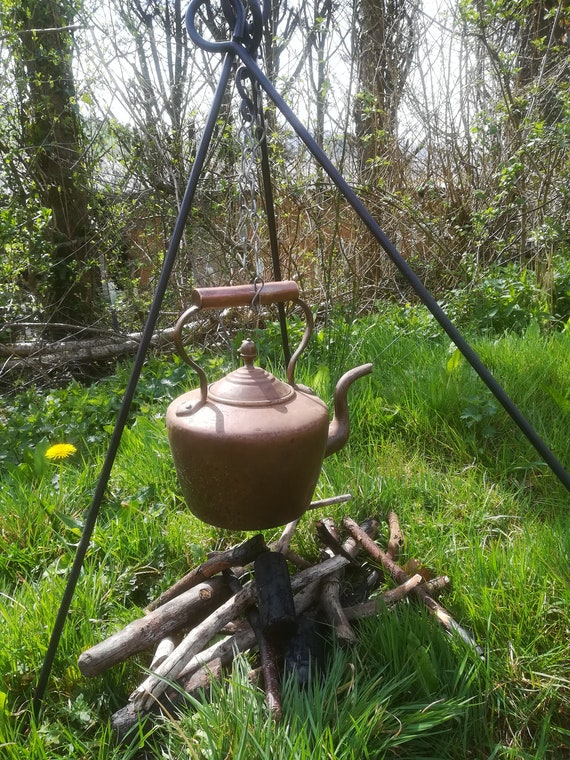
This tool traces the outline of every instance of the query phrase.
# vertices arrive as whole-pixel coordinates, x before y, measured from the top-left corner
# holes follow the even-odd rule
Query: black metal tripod
[[[253,83],[269,97],[369,230],[447,334],[563,485],[570,491],[570,475],[503,389],[383,231],[354,191],[289,107],[259,67],[256,60],[264,25],[268,21],[269,4],[258,0],[221,0],[222,11],[231,31],[231,39],[220,41],[206,40],[196,29],[196,15],[203,6],[210,6],[210,0],[192,0],[186,15],[188,33],[195,45],[207,51],[225,55],[220,77],[165,259],[127,387],[119,410],[107,453],[86,518],[83,532],[68,579],[38,681],[32,707],[34,715],[38,716],[59,642],[96,521],[145,359],[153,334],[201,173],[203,168],[224,96],[235,62],[241,61]],[[268,176],[264,176],[265,191],[272,192]],[[262,159],[262,168],[268,175],[268,160]],[[272,210],[272,200],[266,196],[266,207]],[[274,263],[274,276],[279,279],[279,272]],[[271,240],[272,252],[276,252],[276,242]]]

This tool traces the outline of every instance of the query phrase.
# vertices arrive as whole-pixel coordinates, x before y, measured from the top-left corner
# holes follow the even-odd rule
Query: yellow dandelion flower
[[[72,444],[66,443],[58,443],[49,447],[45,453],[45,456],[50,460],[54,460],[54,461],[66,459],[77,451],[76,447]]]

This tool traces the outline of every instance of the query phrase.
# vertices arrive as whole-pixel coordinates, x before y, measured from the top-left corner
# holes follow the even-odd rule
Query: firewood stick
[[[389,538],[386,553],[393,561],[397,561],[399,555],[399,551],[404,542],[404,538],[400,528],[399,522],[396,512],[390,511],[387,516],[387,521],[389,529]]]
[[[340,602],[340,590],[341,582],[339,577],[336,575],[326,579],[323,583],[321,595],[321,604],[326,617],[333,630],[335,636],[338,642],[343,646],[350,646],[356,643],[357,637],[349,622]]]
[[[337,554],[344,556],[351,563],[359,567],[359,565],[351,554],[348,553],[339,542],[338,533],[334,521],[329,518],[322,520],[316,520],[315,525],[318,536],[326,547],[325,552],[330,556]]]
[[[213,680],[221,678],[223,664],[221,659],[215,658],[207,662],[208,664],[199,669],[186,679],[182,680],[181,685],[185,693],[189,695],[194,695],[201,689],[207,688]]]
[[[325,506],[333,505],[347,502],[352,499],[352,494],[344,494],[342,495],[334,496],[311,502],[309,509],[316,509]]]
[[[368,598],[371,592],[379,586],[384,577],[384,572],[383,568],[376,568],[367,574],[367,576],[355,590],[359,593],[364,594],[363,599]],[[353,557],[357,557],[362,548],[361,544],[353,538],[350,534],[343,543],[344,550]],[[376,536],[379,528],[379,522],[373,518],[368,518],[360,524],[360,528],[366,532],[373,540]]]
[[[357,637],[342,607],[340,600],[340,570],[326,578],[323,582],[321,602],[326,616],[334,631],[336,637],[341,645],[352,645],[356,643]],[[335,548],[338,548],[338,532],[333,520],[328,517],[319,522],[328,535],[319,534],[324,538],[331,536],[334,540],[324,552],[330,556],[334,555]],[[341,548],[343,556],[354,558],[361,549],[360,544],[351,536],[344,541]],[[378,522],[370,518],[361,524],[360,528],[373,538],[376,534],[378,527]],[[317,520],[317,530],[320,524]]]
[[[294,533],[301,519],[299,518],[288,523],[283,530],[279,539],[271,544],[269,548],[273,551],[284,553],[288,550]]]
[[[281,697],[279,685],[276,650],[273,643],[264,633],[259,622],[259,614],[256,608],[252,608],[248,617],[256,636],[263,674],[265,696],[267,705],[271,718],[276,722],[280,721],[282,717],[282,712]]]
[[[190,659],[179,675],[180,680],[186,679],[202,667],[207,666],[211,661],[219,659],[223,665],[228,665],[233,659],[237,653],[245,652],[255,646],[256,640],[254,632],[249,625],[248,628],[244,629],[233,635],[225,637],[224,639],[217,641],[209,647],[199,652]]]
[[[320,598],[320,594],[321,584],[319,579],[308,584],[297,593],[294,596],[295,612],[296,610],[297,617],[312,608],[317,606]]]
[[[210,639],[228,622],[239,615],[255,601],[255,586],[251,584],[232,597],[201,623],[188,633],[181,643],[156,671],[147,678],[133,693],[130,698],[136,703],[138,709],[149,707],[164,690],[167,680],[176,680],[192,656],[201,650]],[[300,572],[291,578],[291,584],[294,592],[311,582],[322,578],[349,563],[344,557],[336,557]]]
[[[186,695],[191,696],[197,696],[200,690],[207,688],[213,679],[219,679],[222,671],[222,664],[220,660],[212,660],[205,666],[196,671],[190,678],[180,685],[180,691],[173,688],[168,689],[165,700],[161,703],[157,702],[152,712],[163,712],[167,717],[171,717],[169,711],[170,707],[180,704]],[[139,711],[133,703],[129,703],[113,714],[110,721],[115,741],[120,744],[133,736],[132,732],[141,720],[145,720],[149,713]]]
[[[259,612],[261,629],[271,638],[278,636],[290,636],[296,627],[296,619],[291,580],[285,557],[280,552],[265,552],[258,557],[254,564],[257,604]]]
[[[262,534],[257,534],[241,544],[207,559],[206,561],[193,569],[148,605],[145,611],[150,612],[169,601],[188,589],[228,568],[249,564],[263,551],[267,548]]]
[[[162,638],[186,626],[191,622],[196,623],[202,620],[223,601],[227,600],[229,592],[223,578],[213,578],[208,581],[195,586],[151,613],[128,624],[125,628],[80,654],[78,662],[79,668],[83,675],[90,677],[97,675],[134,654],[142,651],[154,645]]]
[[[315,526],[318,536],[324,544],[324,548],[322,550],[322,554],[324,558],[333,556],[341,552],[336,550],[341,548],[339,542],[339,537],[335,522],[332,518],[325,517],[320,520],[315,520]]]
[[[341,571],[337,571],[323,580],[321,599],[321,604],[326,617],[333,630],[335,637],[341,645],[348,646],[353,645],[357,642],[357,637],[345,615],[340,602],[340,590],[341,584],[340,575]],[[330,556],[334,556],[336,548],[342,549],[342,556],[349,558],[352,556],[340,546],[338,534],[334,520],[325,517],[322,521],[317,521],[317,531],[321,526],[320,537],[328,541],[330,537],[334,540],[323,552]]]
[[[150,709],[154,700],[163,692],[167,685],[165,679],[173,681],[179,677],[187,662],[195,652],[199,652],[214,635],[228,622],[242,613],[255,599],[254,586],[249,585],[220,606],[200,624],[192,629],[174,651],[131,695],[130,699],[134,701],[139,709],[144,708]]]
[[[363,531],[359,527],[351,518],[345,517],[342,522],[346,528],[363,547],[376,561],[380,561],[397,583],[405,583],[410,577]],[[482,657],[483,652],[467,631],[454,620],[447,610],[430,597],[424,585],[419,585],[411,592],[421,599],[430,612],[434,614],[439,623],[449,632],[458,634],[465,642],[474,647]]]
[[[373,518],[368,518],[360,524],[360,528],[372,539],[375,539],[378,531],[379,525],[378,521]],[[343,541],[343,547],[346,552],[353,557],[356,557],[359,552],[361,551],[362,547],[358,541],[351,535]]]
[[[289,548],[286,549],[281,551],[281,552],[290,563],[300,570],[304,570],[310,567],[312,563],[308,561]]]
[[[242,618],[238,618],[229,622],[221,629],[219,633],[226,635],[233,635],[245,629],[249,628],[249,623]]]
[[[384,591],[381,597],[383,603],[387,605],[392,604],[400,600],[409,595],[409,593],[422,584],[424,580],[421,574],[417,573],[410,577],[394,588]]]
[[[392,604],[408,595],[416,587],[423,583],[423,579],[420,574],[416,574],[407,581],[397,586],[396,588],[388,590],[381,595],[378,599],[374,599],[347,607],[343,608],[344,614],[349,621],[353,621],[359,618],[364,617],[374,616],[380,613],[385,609],[386,605]]]
[[[299,524],[300,517],[286,525],[279,539],[269,546],[272,551],[280,552],[286,554],[289,548],[293,534]],[[309,505],[309,509],[316,509],[325,506],[348,502],[352,497],[350,493],[336,496],[314,501]]]
[[[429,580],[424,583],[429,594],[436,593],[449,587],[451,584],[449,577],[444,575]]]
[[[149,669],[153,670],[161,664],[174,650],[177,645],[173,637],[165,637],[159,642],[152,659]]]
[[[291,578],[291,585],[294,593],[298,591],[313,581],[320,581],[327,576],[346,566],[349,562],[346,558],[337,555],[298,573]]]

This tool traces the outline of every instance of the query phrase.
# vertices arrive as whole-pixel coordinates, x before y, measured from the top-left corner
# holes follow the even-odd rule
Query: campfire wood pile
[[[282,672],[293,672],[302,686],[308,678],[309,662],[318,662],[324,638],[316,633],[314,621],[323,616],[328,629],[341,645],[352,646],[357,640],[353,624],[360,617],[376,615],[407,595],[424,603],[446,630],[457,633],[476,648],[475,642],[433,597],[450,583],[446,576],[427,581],[420,573],[410,574],[396,563],[403,538],[397,517],[392,511],[387,517],[389,536],[385,551],[374,541],[380,524],[372,518],[359,526],[349,517],[343,518],[342,527],[348,536],[342,543],[335,523],[329,518],[316,521],[317,536],[323,545],[320,563],[311,564],[291,550],[290,545],[298,520],[286,526],[280,538],[268,547],[261,533],[226,551],[213,554],[148,606],[145,616],[130,623],[125,628],[79,655],[79,668],[85,676],[93,677],[133,655],[155,648],[149,668],[150,675],[131,693],[128,704],[111,717],[116,738],[123,739],[143,716],[161,709],[168,713],[172,705],[209,684],[241,652],[257,649],[268,709],[275,720],[281,718],[280,681]],[[313,503],[313,508],[349,500],[349,494]],[[380,592],[378,587],[387,585],[388,575],[396,585]],[[357,558],[364,552],[365,560]],[[291,575],[289,565],[296,569]]]

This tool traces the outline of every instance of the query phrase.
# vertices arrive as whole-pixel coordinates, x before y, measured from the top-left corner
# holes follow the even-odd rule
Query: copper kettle
[[[277,527],[298,518],[308,509],[324,458],[342,448],[349,438],[347,391],[352,381],[371,372],[372,364],[355,367],[340,378],[334,394],[335,415],[330,425],[328,407],[310,389],[293,382],[296,361],[310,339],[313,327],[312,315],[308,306],[298,298],[298,285],[290,281],[253,285],[195,289],[192,294],[192,305],[179,319],[175,328],[175,342],[180,355],[200,376],[200,388],[185,393],[173,401],[167,410],[166,423],[171,451],[182,490],[189,509],[202,521],[219,527],[237,530],[256,530]],[[182,328],[199,309],[249,305],[255,300],[262,304],[291,300],[301,307],[307,320],[305,333],[287,368],[287,383],[254,364],[257,349],[251,340],[243,341],[240,352],[245,365],[208,386],[204,372],[187,354],[182,342]]]

